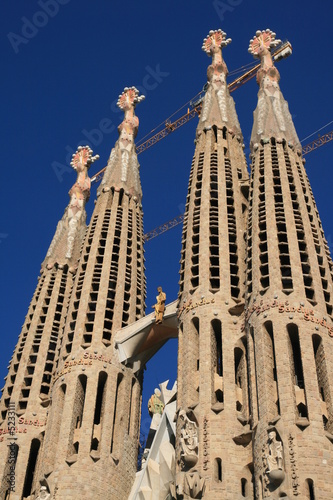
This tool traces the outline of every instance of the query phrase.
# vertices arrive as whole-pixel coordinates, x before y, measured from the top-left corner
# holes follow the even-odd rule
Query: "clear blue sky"
[[[284,0],[277,2],[241,0],[143,1],[112,2],[104,0],[16,0],[2,5],[0,48],[2,65],[1,115],[3,122],[1,141],[2,162],[0,242],[2,339],[0,357],[0,379],[6,375],[8,361],[14,348],[37,282],[40,266],[68,200],[68,192],[75,179],[75,173],[69,171],[68,158],[79,143],[89,143],[101,158],[92,168],[90,175],[104,167],[118,135],[116,129],[122,118],[113,104],[125,86],[134,85],[145,90],[146,100],[136,108],[140,123],[137,141],[193,97],[205,85],[208,57],[201,50],[202,41],[211,29],[222,28],[233,41],[223,52],[230,72],[253,61],[247,50],[249,40],[258,29],[270,28],[277,33],[277,38],[288,39],[293,45],[293,55],[278,65],[281,76],[281,88],[289,104],[299,138],[303,139],[333,119],[332,92],[332,25],[333,3],[322,0]],[[184,208],[196,124],[195,119],[140,156],[145,232],[181,213]],[[177,297],[181,230],[180,226],[146,244],[146,261],[148,286],[147,313],[151,312],[157,286],[162,285],[170,302]],[[333,247],[332,189],[333,181],[332,160],[333,142],[307,155],[307,169],[331,251]],[[143,408],[158,383],[168,378],[173,382],[176,376],[177,341],[172,341],[149,363],[145,376]],[[247,149],[252,125],[252,114],[257,102],[257,83],[253,80],[233,94]],[[94,205],[94,192],[87,208],[90,215]]]

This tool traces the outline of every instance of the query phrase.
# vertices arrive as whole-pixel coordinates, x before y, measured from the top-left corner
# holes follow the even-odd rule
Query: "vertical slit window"
[[[216,458],[214,462],[214,467],[215,471],[214,475],[215,477],[215,481],[218,483],[222,482],[222,462],[221,458]]]
[[[23,492],[23,498],[31,495],[33,490],[33,486],[36,481],[35,475],[38,458],[40,448],[40,444],[41,444],[39,439],[33,439],[31,443],[29,456],[28,461],[25,478]]]
[[[312,479],[307,479],[306,481],[308,489],[308,495],[309,500],[316,500],[314,488],[314,483]]]
[[[98,451],[100,446],[102,427],[102,421],[104,416],[105,406],[106,387],[107,375],[105,372],[101,372],[99,375],[97,391],[95,406],[93,429],[91,445],[91,451],[93,450]]]
[[[215,401],[220,403],[224,403],[223,386],[223,360],[222,337],[222,326],[220,320],[213,320],[211,323],[211,335],[212,355],[212,359],[214,378],[214,387]]]
[[[84,411],[86,391],[87,377],[84,375],[80,375],[77,380],[76,387],[75,397],[74,402],[74,408],[71,427],[71,434],[69,442],[69,455],[77,454],[79,449],[80,433]]]
[[[114,410],[112,430],[111,444],[110,449],[110,453],[116,453],[119,451],[119,447],[122,443],[122,440],[120,436],[121,414],[119,400],[121,396],[121,392],[123,381],[123,375],[118,373],[116,390],[114,402]]]
[[[267,366],[266,377],[267,375],[267,389],[272,399],[271,400],[273,406],[271,411],[273,417],[280,415],[279,393],[278,386],[276,363],[276,358],[274,338],[272,322],[269,321],[264,324],[264,329],[265,355]]]
[[[308,413],[307,406],[305,389],[304,384],[304,378],[301,353],[300,346],[298,329],[297,325],[293,324],[289,324],[287,327],[289,337],[291,354],[291,364],[294,388],[295,392],[296,406],[298,417],[303,417],[308,418]]]
[[[329,377],[326,364],[326,361],[322,339],[319,335],[313,333],[312,338],[313,346],[315,363],[316,369],[318,386],[318,390],[321,401],[321,409],[323,422],[325,430],[330,430],[331,423],[329,418],[327,404],[330,400],[328,388],[328,383]]]

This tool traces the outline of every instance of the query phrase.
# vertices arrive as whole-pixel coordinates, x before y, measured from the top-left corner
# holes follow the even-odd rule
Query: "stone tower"
[[[273,63],[270,51],[278,42],[270,30],[258,31],[250,43],[249,51],[262,62],[257,75],[259,90],[251,141],[252,164],[247,235],[246,325],[250,363],[251,421],[253,432],[255,499],[276,498],[332,499],[333,483],[332,467],[333,415],[332,283],[332,262],[301,154],[301,147],[286,103],[279,88],[279,74]]]
[[[136,104],[142,100],[136,88],[132,87],[124,90],[118,101],[118,106],[125,112],[125,117],[118,129],[120,136],[110,156],[103,181],[97,193],[98,197],[83,246],[70,302],[52,390],[52,404],[46,430],[46,438],[39,476],[40,481],[56,498],[94,498],[98,499],[125,498],[128,493],[136,471],[136,463],[142,380],[141,371],[135,375],[130,364],[126,367],[120,364],[114,346],[113,333],[144,315],[145,286],[143,249],[142,196],[138,164],[134,141],[139,123],[134,111]]]
[[[201,498],[200,494],[207,499],[228,498],[233,500],[251,487],[252,465],[251,433],[248,423],[250,414],[248,392],[246,336],[241,326],[244,311],[245,277],[245,240],[248,187],[248,174],[243,148],[243,140],[233,100],[229,94],[226,82],[227,68],[222,56],[222,48],[231,42],[221,30],[210,32],[203,44],[203,49],[213,60],[207,71],[208,87],[204,98],[196,136],[196,145],[189,181],[182,240],[179,305],[178,407],[176,455],[176,485],[174,495],[178,498]]]
[[[41,450],[43,446],[46,423],[50,405],[52,375],[55,369],[58,347],[63,327],[81,248],[86,229],[86,218],[85,205],[90,193],[90,180],[86,172],[90,166],[98,157],[92,157],[92,152],[89,147],[81,148],[74,154],[72,164],[77,173],[77,181],[69,192],[70,200],[63,217],[58,224],[55,235],[42,265],[39,282],[32,300],[16,347],[11,360],[1,401],[0,448],[3,459],[0,463],[0,497],[15,499],[27,498],[37,489],[38,483],[35,472],[40,464]],[[11,465],[16,471],[11,474]]]

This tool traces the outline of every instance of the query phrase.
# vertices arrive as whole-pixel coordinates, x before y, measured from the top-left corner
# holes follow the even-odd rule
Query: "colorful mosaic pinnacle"
[[[232,41],[231,38],[226,39],[226,33],[220,29],[216,30],[210,30],[209,34],[203,41],[202,49],[208,56],[212,56],[216,49],[224,47],[228,45]]]
[[[250,40],[250,44],[248,50],[248,52],[252,54],[254,58],[260,58],[263,53],[269,51],[281,43],[282,40],[276,39],[276,34],[269,29],[267,29],[262,31],[258,30],[255,36]]]
[[[73,170],[77,170],[79,165],[84,166],[82,167],[86,166],[89,169],[92,163],[93,163],[100,158],[99,155],[92,156],[93,151],[88,145],[86,146],[79,146],[77,150],[72,156],[72,160],[69,164],[75,169]]]
[[[144,95],[139,96],[139,91],[136,87],[132,86],[133,87],[125,87],[123,92],[119,96],[117,103],[118,107],[124,111],[130,108],[130,107],[134,107],[135,109],[136,104],[140,102],[145,99]]]

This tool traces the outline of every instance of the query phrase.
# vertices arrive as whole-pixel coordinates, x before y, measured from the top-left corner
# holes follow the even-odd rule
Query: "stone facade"
[[[17,442],[15,456],[15,493],[11,493],[10,498],[27,498],[35,491],[39,490],[37,476],[34,472],[40,465],[40,454],[43,444],[47,420],[50,409],[52,388],[52,378],[57,364],[58,352],[65,321],[69,299],[72,291],[74,275],[80,255],[80,250],[86,230],[86,220],[85,203],[89,199],[90,181],[87,175],[87,169],[98,157],[93,157],[90,148],[81,148],[72,156],[79,177],[69,193],[70,202],[58,226],[54,237],[42,266],[39,282],[32,300],[16,347],[11,360],[0,406],[1,416],[1,425],[0,448],[3,457],[10,456],[11,451],[8,447],[9,442]],[[7,480],[9,459],[0,462],[0,475],[1,481],[0,492],[1,498],[8,498],[10,489]],[[12,434],[7,434],[9,423],[13,424]],[[11,406],[15,401],[13,414]]]
[[[288,108],[279,88],[279,74],[272,61],[270,50],[275,43],[275,34],[268,30],[258,32],[250,44],[250,52],[262,60],[257,80],[260,85],[251,141],[251,180],[247,234],[247,281],[245,326],[249,343],[252,347],[250,359],[252,377],[251,384],[255,498],[330,498],[333,486],[332,428],[330,391],[333,372],[331,337],[333,333],[332,314],[332,263],[317,210],[301,156],[301,149]],[[269,446],[270,433],[276,434],[282,458],[280,465],[270,466]]]
[[[332,499],[333,486],[333,266],[301,154],[301,148],[288,108],[279,87],[279,74],[272,61],[271,51],[279,42],[271,30],[258,31],[250,43],[249,51],[262,62],[257,75],[259,90],[251,140],[251,174],[249,179],[240,124],[226,84],[227,69],[221,50],[232,41],[219,29],[205,37],[203,49],[212,60],[207,72],[208,81],[195,140],[196,145],[190,174],[182,240],[179,301],[163,306],[164,317],[145,316],[145,285],[143,248],[142,193],[134,141],[139,124],[134,109],[142,99],[134,87],[126,88],[117,101],[125,116],[119,128],[119,138],[111,153],[90,223],[86,228],[85,204],[90,193],[89,166],[95,160],[89,147],[80,147],[71,161],[79,177],[69,193],[70,200],[42,265],[40,278],[10,364],[0,405],[0,498],[13,500],[47,498],[68,499],[158,498],[160,494],[175,499]],[[177,334],[177,318],[179,330],[177,409],[174,394],[164,400],[165,408],[159,427],[145,467],[135,480],[144,363],[169,339]],[[152,399],[151,412],[162,411],[162,403]],[[15,491],[11,491],[10,477],[15,467]]]
[[[245,268],[244,260],[248,186],[248,175],[243,149],[243,141],[233,101],[229,94],[226,83],[227,68],[222,58],[221,48],[229,43],[222,31],[211,32],[204,42],[203,50],[214,59],[208,69],[208,87],[202,106],[202,111],[197,131],[196,147],[191,170],[183,229],[179,299],[178,412],[184,411],[189,419],[196,422],[198,430],[197,462],[193,466],[182,459],[180,437],[182,430],[181,418],[177,420],[176,481],[176,491],[179,496],[194,470],[200,477],[205,498],[235,498],[236,493],[240,496],[245,483],[251,488],[252,462],[251,435],[249,425],[250,408],[248,394],[247,353],[246,336],[240,327],[243,321]]]

